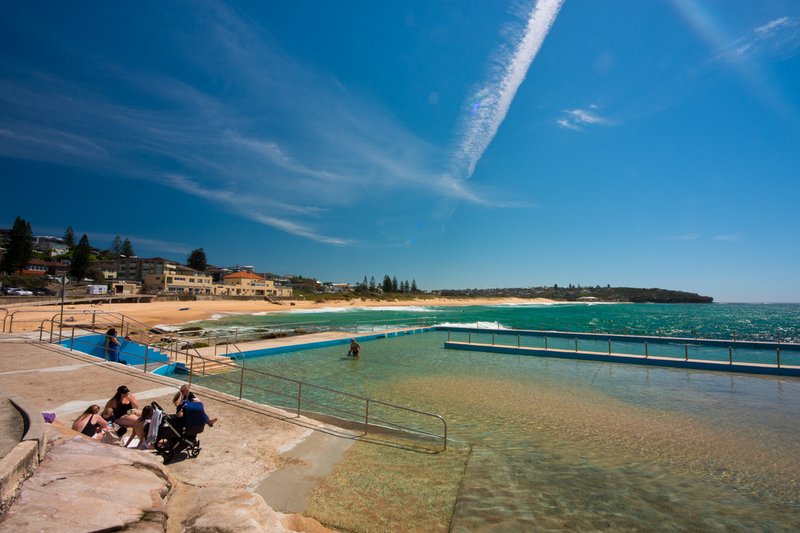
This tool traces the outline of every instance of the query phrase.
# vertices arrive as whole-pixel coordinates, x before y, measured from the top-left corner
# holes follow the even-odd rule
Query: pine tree
[[[198,248],[191,252],[187,259],[187,266],[195,270],[203,272],[207,269],[207,260],[205,252],[203,248]]]
[[[10,273],[19,271],[27,265],[33,254],[33,236],[30,224],[19,216],[17,216],[10,233],[8,241],[6,245],[6,253],[3,260],[3,270]]]
[[[116,235],[111,244],[110,250],[115,256],[119,256],[122,252],[122,247],[123,245],[122,240],[119,235]]]
[[[365,275],[362,283],[360,287],[361,290],[367,290],[368,286],[367,276]]]
[[[64,234],[63,238],[66,245],[68,249],[74,248],[75,243],[75,234],[73,228],[69,225]]]
[[[80,280],[88,276],[91,260],[91,249],[88,237],[85,233],[81,238],[74,250],[72,260],[70,267],[70,274],[79,280]]]
[[[384,277],[382,285],[382,289],[384,293],[391,293],[392,291],[392,281],[388,274],[384,276]]]
[[[418,292],[418,288],[415,279],[412,279],[411,286],[410,290],[411,290],[412,293],[416,293]]]
[[[127,257],[133,257],[136,255],[132,244],[130,239],[126,238],[122,245],[122,247],[120,251],[120,255],[123,255]]]
[[[391,292],[393,292],[395,293],[399,291],[398,282],[396,277],[395,275],[392,279],[391,284]]]
[[[375,291],[376,289],[376,281],[373,275],[370,277],[369,286],[369,290],[371,291]]]

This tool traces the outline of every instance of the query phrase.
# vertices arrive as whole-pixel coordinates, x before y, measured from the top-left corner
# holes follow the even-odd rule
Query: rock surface
[[[310,518],[274,512],[258,495],[240,489],[199,487],[182,483],[164,467],[159,458],[151,453],[102,444],[79,435],[57,440],[33,476],[24,483],[14,505],[0,521],[0,531],[43,531],[78,532],[121,529],[139,532],[286,532],[324,533],[331,531]],[[70,435],[72,430],[60,429],[63,434]]]

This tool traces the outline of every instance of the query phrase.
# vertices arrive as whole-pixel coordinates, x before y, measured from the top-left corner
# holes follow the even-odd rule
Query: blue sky
[[[700,292],[721,301],[800,301],[800,3],[793,1],[491,1],[319,2],[15,2],[0,0],[0,225],[10,227],[17,214],[31,221],[35,233],[61,235],[68,224],[98,247],[108,247],[115,234],[130,238],[140,256],[161,256],[184,261],[191,250],[202,246],[213,265],[251,264],[264,271],[348,282],[389,273],[426,289],[567,284],[659,287]]]

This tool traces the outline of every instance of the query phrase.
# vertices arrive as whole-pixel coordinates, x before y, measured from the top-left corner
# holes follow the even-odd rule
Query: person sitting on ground
[[[121,426],[126,427],[133,427],[138,419],[141,412],[139,404],[135,397],[130,391],[127,386],[123,385],[118,388],[116,394],[107,403],[105,407],[112,410],[114,421]]]
[[[95,404],[87,408],[72,424],[72,429],[90,437],[94,438],[97,434],[101,434],[103,430],[108,429],[109,425],[98,413],[100,412],[100,406]]]
[[[120,356],[121,342],[116,338],[117,333],[115,328],[111,328],[106,332],[105,347],[105,356],[108,361],[116,362],[120,362]]]
[[[353,338],[352,338],[350,342],[350,350],[349,348],[348,356],[353,356],[351,357],[358,358],[359,356],[361,347],[359,343]]]
[[[153,413],[153,408],[151,405],[147,405],[142,408],[141,414],[138,418],[133,427],[133,432],[130,436],[125,444],[125,447],[129,447],[134,437],[139,438],[138,449],[147,449],[148,447],[146,440],[148,433],[149,427]]]
[[[179,408],[181,404],[185,401],[195,401],[196,397],[193,392],[190,391],[190,384],[183,384],[178,391],[174,396],[172,401],[176,408]]]
[[[216,418],[210,418],[207,414],[202,403],[195,400],[186,400],[179,406],[176,415],[171,416],[171,421],[176,421],[180,425],[191,426],[195,425],[208,424],[211,428],[219,420]]]

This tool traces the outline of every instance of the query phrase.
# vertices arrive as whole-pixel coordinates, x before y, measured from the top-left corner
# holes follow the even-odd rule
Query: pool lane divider
[[[444,347],[448,349],[530,356],[536,356],[566,359],[643,365],[674,368],[770,375],[800,377],[800,366],[781,366],[753,363],[732,363],[719,361],[697,360],[687,360],[650,356],[610,354],[595,352],[521,347],[449,341],[445,341]]]

